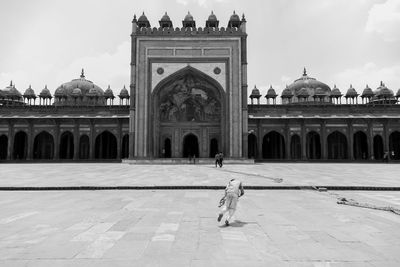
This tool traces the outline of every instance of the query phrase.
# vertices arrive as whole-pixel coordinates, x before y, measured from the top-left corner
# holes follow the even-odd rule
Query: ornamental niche
[[[160,93],[159,97],[160,122],[186,122],[190,121],[203,122],[215,122],[220,120],[221,116],[221,103],[218,91],[210,82],[205,79],[189,73],[181,77],[174,80],[165,86]]]

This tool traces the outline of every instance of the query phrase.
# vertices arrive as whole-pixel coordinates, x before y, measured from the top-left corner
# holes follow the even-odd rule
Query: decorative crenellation
[[[243,35],[247,34],[240,28],[232,27],[226,27],[228,28],[223,27],[219,28],[207,27],[202,28],[202,27],[195,28],[187,27],[178,28],[180,27],[172,28],[160,28],[162,27],[156,28],[157,27],[150,28],[142,27],[136,31],[136,35],[175,35],[182,36],[205,35],[216,35],[214,36],[223,35]]]

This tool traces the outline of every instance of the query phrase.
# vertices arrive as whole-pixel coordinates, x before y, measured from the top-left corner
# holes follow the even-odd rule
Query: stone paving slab
[[[360,199],[384,205],[399,205],[400,192],[351,192],[347,191],[321,192],[308,190],[294,191],[281,190],[265,191],[248,190],[239,202],[238,210],[231,225],[227,227],[216,221],[218,211],[217,204],[223,192],[212,190],[134,190],[130,191],[32,191],[0,192],[0,266],[195,266],[400,266],[400,216],[389,212],[345,206],[336,204],[337,197]]]
[[[115,163],[63,163],[55,163],[53,164],[0,164],[0,187],[15,187],[32,186],[36,187],[55,186],[172,186],[190,185],[195,186],[224,186],[227,180],[234,178],[243,180],[245,185],[260,186],[273,186],[277,185],[290,186],[353,186],[400,187],[400,164],[366,164],[336,163],[266,163],[243,165],[227,164],[220,168],[216,168],[212,165],[134,165]],[[277,178],[282,179],[282,182],[278,183]]]

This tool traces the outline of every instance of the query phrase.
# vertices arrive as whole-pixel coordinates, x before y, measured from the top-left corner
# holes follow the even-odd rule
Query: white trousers
[[[221,214],[225,215],[228,211],[228,215],[225,219],[229,222],[234,214],[236,210],[238,199],[238,195],[237,195],[233,193],[228,193],[226,196],[225,204],[222,206],[221,210]]]

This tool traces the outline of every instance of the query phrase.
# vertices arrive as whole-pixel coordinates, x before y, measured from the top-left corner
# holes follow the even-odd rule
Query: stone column
[[[60,136],[60,126],[58,122],[56,121],[55,127],[54,142],[54,159],[57,160],[60,158],[59,155]]]
[[[117,159],[121,159],[122,158],[121,155],[122,139],[122,129],[121,122],[119,119],[117,122],[118,127],[117,125]]]
[[[351,119],[349,119],[347,123],[348,125],[348,131],[347,129],[348,135],[348,156],[349,160],[354,160],[353,141],[354,138],[353,133],[353,128],[352,124],[353,120]]]
[[[7,160],[12,160],[13,158],[13,152],[14,134],[14,129],[13,129],[11,121],[9,119],[8,124],[8,139],[7,156]]]
[[[28,125],[27,140],[27,160],[32,160],[33,158],[34,140],[33,123],[32,121],[28,121]]]
[[[301,155],[302,153],[301,158],[303,160],[307,160],[306,145],[306,133],[305,124],[305,120],[303,119],[301,123]]]
[[[95,136],[94,121],[92,120],[90,120],[90,132],[89,137],[90,139],[89,144],[90,142],[90,147],[89,151],[90,151],[89,159],[92,160],[95,158],[95,139],[94,141]]]
[[[258,125],[257,130],[258,130],[257,137],[257,149],[258,149],[257,153],[257,157],[258,159],[262,159],[263,158],[262,147],[263,137],[262,126],[261,119],[258,119],[257,124]]]
[[[78,119],[74,120],[74,122],[75,127],[74,128],[74,151],[73,160],[78,160],[79,158],[79,141],[80,137],[79,130],[79,120]]]
[[[372,158],[374,155],[373,138],[373,125],[371,121],[372,120],[368,120],[368,127],[367,131],[368,141],[368,153],[369,159],[373,159]]]
[[[386,118],[383,123],[383,131],[384,153],[387,152],[389,153],[389,157],[390,159],[390,154],[389,137],[389,122]]]
[[[327,159],[327,155],[326,138],[326,122],[324,119],[321,123],[320,129],[321,129],[320,133],[321,139],[321,159],[325,160]]]
[[[291,142],[290,129],[288,122],[287,122],[285,126],[285,154],[285,159],[291,159],[290,154],[290,146]]]

